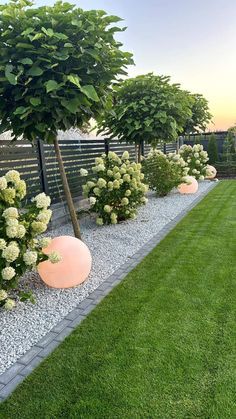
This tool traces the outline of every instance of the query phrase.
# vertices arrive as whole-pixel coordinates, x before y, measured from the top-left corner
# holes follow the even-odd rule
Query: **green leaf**
[[[73,19],[71,22],[71,23],[73,26],[77,26],[79,28],[83,27],[82,26],[82,21],[81,20]]]
[[[26,64],[32,65],[33,63],[33,61],[29,58],[24,58],[18,61],[19,62],[25,65]]]
[[[12,113],[15,115],[21,115],[27,111],[29,109],[23,106],[19,106],[21,107],[17,107],[15,111]]]
[[[78,100],[79,99],[72,99],[68,101],[64,99],[61,102],[62,106],[64,107],[72,113],[75,114],[77,112],[79,103]]]
[[[80,88],[81,88],[80,81],[81,80],[77,75],[71,74],[72,75],[68,75],[67,78],[70,82]]]
[[[33,32],[34,32],[34,28],[30,27],[28,28],[21,33],[22,36],[28,35]]]
[[[34,47],[32,44],[24,43],[20,43],[22,42],[16,44],[16,48],[22,48],[31,50],[35,48]]]
[[[41,28],[42,32],[44,32],[47,36],[51,37],[55,34],[54,33],[53,29],[49,28],[47,29],[43,27]]]
[[[60,86],[55,80],[50,80],[46,82],[45,85],[47,93],[49,93],[49,92],[57,90]]]
[[[11,65],[6,65],[5,70],[5,75],[10,84],[15,85],[17,84],[17,75],[13,74],[11,71],[13,70],[13,66]]]
[[[41,99],[36,97],[34,98],[30,98],[30,102],[33,106],[37,106],[41,104]]]
[[[81,92],[85,94],[88,98],[96,102],[100,101],[99,100],[99,98],[95,89],[93,85],[85,85],[81,87]]]
[[[39,76],[43,74],[44,70],[37,66],[38,65],[34,65],[28,70],[27,75],[34,76]]]
[[[73,44],[69,42],[70,43],[65,43],[64,46],[66,48],[72,48],[73,46]]]

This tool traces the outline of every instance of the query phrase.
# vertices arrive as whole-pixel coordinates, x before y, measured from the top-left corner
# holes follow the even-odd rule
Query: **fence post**
[[[145,147],[144,140],[142,140],[141,143],[141,156],[145,156]]]
[[[42,188],[42,191],[46,193],[44,194],[49,194],[49,190],[47,178],[46,168],[46,164],[44,148],[44,144],[42,140],[37,138],[38,162],[39,160],[39,175]]]
[[[167,151],[166,144],[165,142],[163,145],[163,152],[165,155]]]
[[[104,140],[104,146],[106,155],[108,155],[110,148],[109,140],[106,138]]]

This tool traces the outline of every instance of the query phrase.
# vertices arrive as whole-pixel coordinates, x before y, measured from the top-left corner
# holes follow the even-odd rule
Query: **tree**
[[[117,86],[113,95],[112,106],[105,113],[99,124],[100,132],[103,132],[111,138],[117,137],[120,141],[137,144],[139,150],[138,155],[140,161],[141,151],[141,145],[144,140],[148,143],[154,146],[159,142],[168,142],[175,141],[183,130],[183,127],[186,123],[186,119],[191,117],[191,112],[190,107],[192,100],[188,92],[181,90],[179,84],[170,84],[170,77],[166,76],[158,76],[151,74],[147,74],[124,80],[119,86]]]
[[[216,139],[216,137],[214,133],[213,132],[210,136],[210,139],[209,139],[207,151],[208,151],[209,162],[210,164],[214,164],[219,160],[218,155],[218,149]]]
[[[73,225],[75,236],[80,238],[80,230],[66,176],[58,142],[57,134],[58,130],[67,130],[72,127],[82,128],[93,117],[95,118],[102,112],[111,89],[111,84],[119,74],[126,74],[126,66],[132,63],[131,54],[124,52],[119,48],[123,45],[114,39],[114,34],[124,29],[112,26],[116,22],[120,21],[119,17],[107,15],[103,10],[84,11],[68,3],[58,2],[52,7],[47,6],[35,8],[30,0],[16,0],[0,7],[0,117],[1,121],[0,132],[11,130],[13,135],[13,141],[22,136],[33,143],[39,137],[46,142],[54,144],[65,194]]]
[[[186,123],[184,127],[184,134],[187,135],[198,132],[203,131],[204,131],[211,120],[212,116],[209,111],[208,101],[200,94],[190,94],[191,98],[192,98],[191,111],[191,115],[188,119],[187,117]]]

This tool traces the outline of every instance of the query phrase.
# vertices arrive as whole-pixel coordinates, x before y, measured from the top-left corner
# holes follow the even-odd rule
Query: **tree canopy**
[[[114,34],[125,29],[113,25],[121,18],[108,15],[103,10],[95,10],[85,11],[70,4],[59,1],[52,6],[34,7],[32,2],[28,0],[16,0],[0,6],[0,117],[1,121],[0,132],[11,130],[16,140],[20,135],[31,141],[40,136],[44,141],[53,141],[59,129],[64,131],[72,127],[81,127],[92,117],[97,117],[102,111],[107,99],[111,84],[120,75],[126,74],[126,66],[132,63],[132,55],[121,50],[122,44],[114,39]]]
[[[168,142],[176,140],[178,136],[182,131],[187,119],[191,117],[191,107],[193,100],[191,96],[185,91],[181,89],[179,84],[171,84],[169,76],[158,76],[151,73],[124,80],[117,88],[113,95],[112,107],[108,109],[99,125],[100,131],[112,138],[116,137],[122,141],[139,144],[144,140],[153,145],[160,141]]]
[[[211,120],[212,116],[210,112],[209,113],[209,108],[208,101],[200,94],[190,94],[191,98],[192,98],[191,111],[191,115],[186,121],[183,131],[184,134],[196,133],[197,132],[204,131]]]

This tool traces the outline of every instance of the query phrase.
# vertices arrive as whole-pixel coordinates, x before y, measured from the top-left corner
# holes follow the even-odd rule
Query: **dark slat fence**
[[[57,162],[55,156],[53,145],[45,144],[40,140],[34,145],[22,140],[12,143],[8,140],[0,140],[0,176],[4,175],[5,172],[12,169],[18,170],[21,174],[22,178],[27,182],[28,189],[27,200],[38,193],[44,192],[50,195],[54,203],[65,200]],[[86,168],[89,172],[94,164],[95,157],[99,157],[103,152],[113,151],[120,155],[126,150],[130,153],[130,159],[135,161],[135,149],[134,145],[119,142],[114,140],[109,142],[107,139],[81,139],[72,140],[63,140],[59,141],[61,151],[67,175],[73,198],[81,197],[84,180],[79,174],[80,168]],[[159,145],[158,148],[165,152],[170,152],[176,150],[176,142],[164,145]],[[150,146],[143,143],[143,150],[145,157],[150,150]]]

